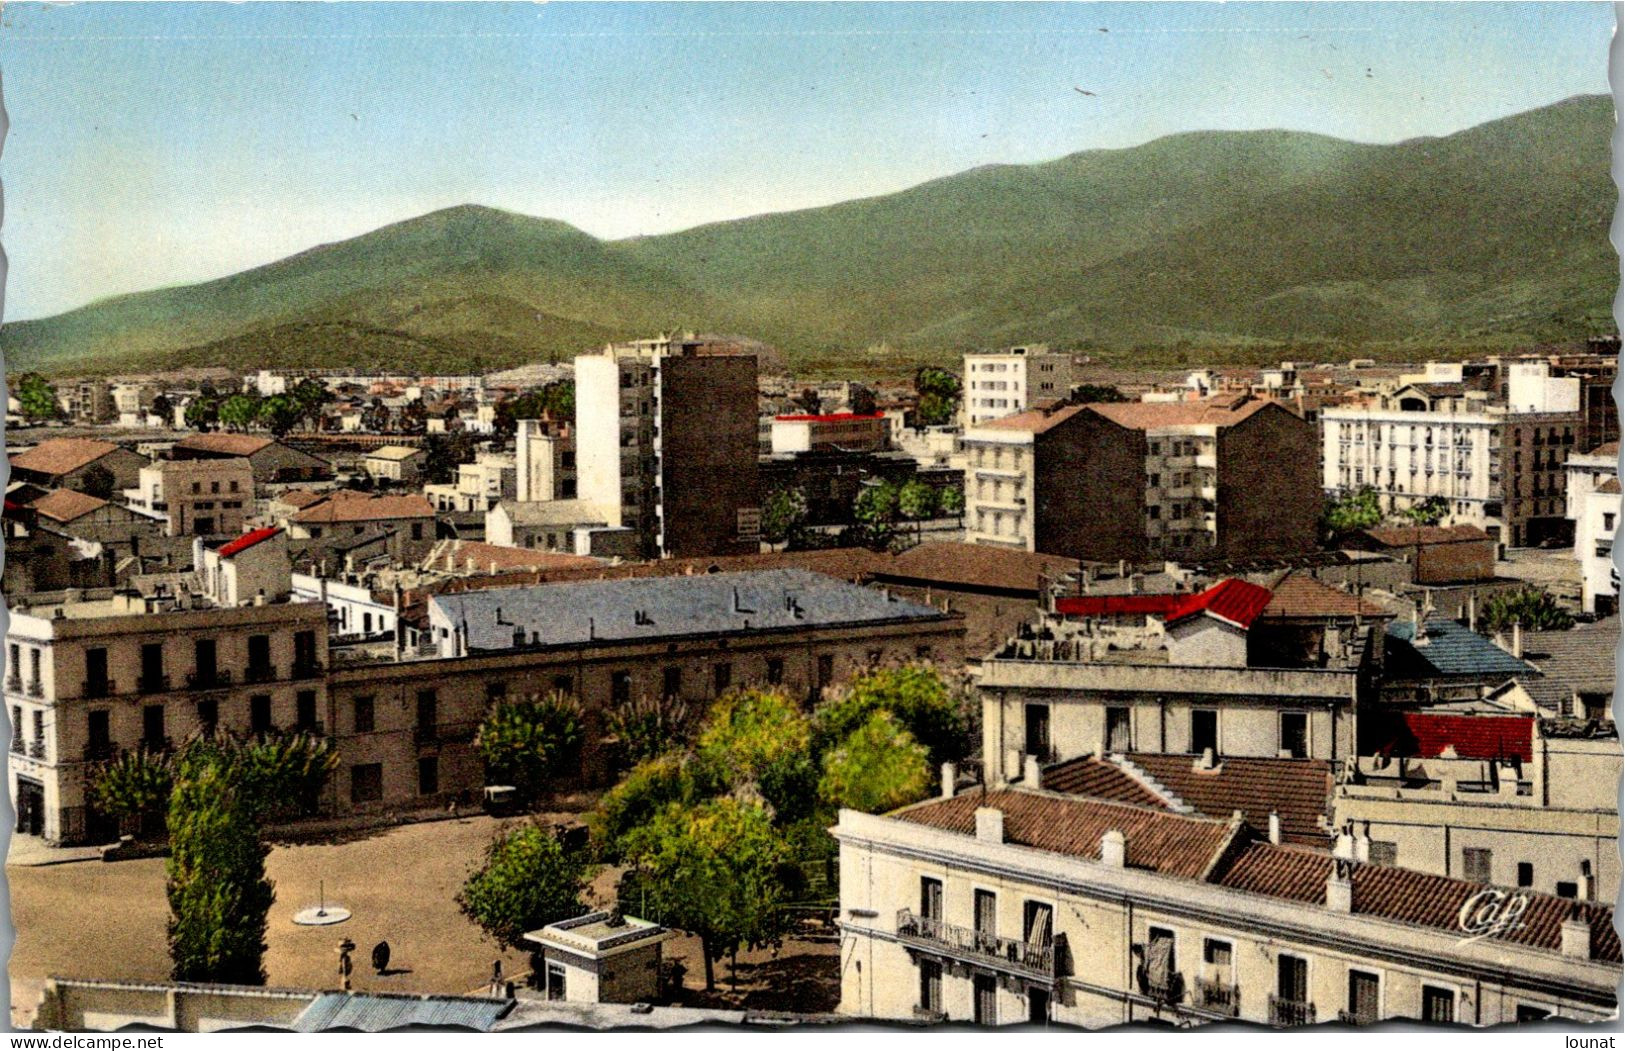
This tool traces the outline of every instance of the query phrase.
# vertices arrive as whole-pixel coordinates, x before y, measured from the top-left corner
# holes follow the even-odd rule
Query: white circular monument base
[[[296,925],[309,926],[323,926],[341,923],[351,918],[351,910],[335,905],[307,907],[294,915],[293,921]]]

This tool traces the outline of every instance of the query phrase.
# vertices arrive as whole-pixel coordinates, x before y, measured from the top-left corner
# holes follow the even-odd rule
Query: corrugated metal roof
[[[323,993],[294,1020],[293,1029],[297,1032],[318,1032],[332,1028],[376,1032],[412,1026],[457,1027],[486,1032],[512,1009],[515,1001],[454,997],[343,993]]]
[[[1171,625],[1201,613],[1206,613],[1243,629],[1247,629],[1269,604],[1272,594],[1270,590],[1237,578],[1228,578],[1200,593],[1183,597],[1166,616],[1166,623]]]

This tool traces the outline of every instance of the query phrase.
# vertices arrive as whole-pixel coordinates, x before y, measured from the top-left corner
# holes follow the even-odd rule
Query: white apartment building
[[[571,425],[538,420],[518,420],[517,424],[515,453],[516,469],[516,499],[520,502],[576,499],[577,491],[575,439]]]
[[[1013,347],[1000,351],[967,353],[964,358],[963,419],[967,427],[1024,411],[1040,403],[1068,397],[1073,381],[1073,360],[1070,354],[1051,352],[1043,345]]]
[[[1030,551],[1036,550],[1034,465],[1037,438],[1042,432],[1068,419],[1074,410],[1063,410],[1025,427],[972,425],[966,429],[961,445],[965,461],[965,508],[967,542]]]
[[[479,453],[474,463],[459,465],[456,482],[449,484],[433,484],[424,486],[424,494],[439,511],[484,514],[500,501],[514,499],[517,489],[517,468],[514,454],[497,452]]]
[[[1579,429],[1579,379],[1551,377],[1544,362],[1511,365],[1505,401],[1460,379],[1460,366],[1430,365],[1428,373],[1364,404],[1329,407],[1322,412],[1323,488],[1333,498],[1371,487],[1385,512],[1404,511],[1436,496],[1446,502],[1445,524],[1470,524],[1484,529],[1493,538],[1519,547],[1548,535],[1563,510],[1561,475],[1553,474]]]
[[[1571,456],[1567,462],[1567,517],[1574,522],[1574,555],[1581,568],[1583,610],[1588,613],[1609,614],[1617,609],[1619,583],[1613,555],[1614,541],[1621,509],[1621,493],[1618,477],[1619,444],[1614,441],[1588,453]]]
[[[843,809],[834,833],[840,844],[841,1014],[855,1018],[1104,1027],[1146,1020],[1181,1026],[1236,1019],[1284,1027],[1337,1021],[1364,1025],[1397,1018],[1483,1026],[1556,1017],[1597,1022],[1613,1016],[1621,971],[1619,943],[1609,907],[1498,888],[1280,845],[1240,821],[1194,817],[1160,808],[1025,789],[953,790],[950,771],[944,771],[944,796],[878,817]],[[1513,904],[1504,923],[1475,910],[1492,898]]]

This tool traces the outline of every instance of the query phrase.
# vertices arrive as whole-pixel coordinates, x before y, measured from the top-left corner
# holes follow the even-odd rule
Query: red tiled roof
[[[1080,405],[1068,405],[1052,409],[1036,409],[978,424],[972,429],[981,428],[1029,432],[1035,434],[1043,433],[1076,415],[1085,408]]]
[[[1184,596],[1166,616],[1166,623],[1170,625],[1204,612],[1245,630],[1264,610],[1272,599],[1270,590],[1237,578],[1228,578],[1200,593]]]
[[[1531,716],[1468,715],[1420,712],[1402,712],[1388,727],[1390,742],[1386,749],[1393,755],[1413,755],[1425,758],[1438,758],[1447,747],[1453,747],[1458,758],[1487,760],[1514,757],[1526,762],[1532,759],[1535,718]]]
[[[1364,617],[1391,618],[1392,614],[1380,607],[1318,581],[1307,573],[1292,572],[1273,586],[1271,599],[1261,615],[1265,618],[1319,618],[1332,617],[1343,618]]]
[[[1063,615],[1076,616],[1094,616],[1167,615],[1189,596],[1181,594],[1123,595],[1076,596],[1057,599],[1055,603],[1056,612]]]
[[[488,573],[494,563],[498,571],[520,568],[529,569],[550,569],[595,568],[604,564],[601,560],[572,554],[503,546],[466,540],[451,540],[437,546],[424,561],[425,568],[431,570],[444,567],[447,554],[451,554],[455,571],[466,571],[471,559],[476,572]]]
[[[273,439],[263,436],[228,433],[201,433],[189,436],[176,443],[176,448],[216,453],[221,453],[233,456],[250,456],[273,443]]]
[[[50,438],[29,450],[11,457],[12,467],[50,476],[64,475],[87,465],[119,449],[115,444],[85,438]]]
[[[1190,755],[1134,753],[1126,757],[1188,805],[1209,818],[1226,819],[1239,810],[1253,829],[1267,830],[1269,815],[1274,810],[1280,820],[1284,840],[1324,846],[1328,837],[1321,820],[1329,816],[1333,783],[1331,765],[1323,760],[1221,757],[1213,771],[1197,770],[1195,758]]]
[[[249,532],[229,542],[218,550],[218,555],[222,557],[231,557],[277,535],[282,532],[281,527],[264,527]]]
[[[108,501],[85,493],[67,489],[55,489],[33,502],[32,507],[40,515],[58,522],[68,523],[108,505]]]
[[[1485,885],[1396,867],[1356,864],[1352,872],[1353,896],[1352,913],[1442,930],[1460,932],[1459,913],[1468,900],[1486,889]],[[1334,864],[1331,856],[1254,842],[1241,850],[1215,878],[1217,885],[1323,907],[1327,880]],[[1604,962],[1620,962],[1622,949],[1612,922],[1611,907],[1521,891],[1530,901],[1519,926],[1489,936],[1499,940],[1558,952],[1561,947],[1561,925],[1572,909],[1591,927],[1591,957]]]
[[[1197,401],[1159,402],[1131,402],[1092,404],[1087,407],[1111,421],[1129,429],[1148,430],[1164,427],[1202,425],[1230,426],[1241,422],[1273,403],[1244,396],[1229,395]]]
[[[1002,810],[1005,842],[1079,857],[1099,859],[1101,836],[1114,829],[1125,836],[1127,866],[1190,879],[1201,878],[1235,833],[1228,823],[1176,815],[1163,811],[1089,799],[1072,799],[1020,791],[1000,790],[983,793],[970,793],[924,803],[894,813],[901,820],[967,835],[975,834],[975,811],[983,806]]]
[[[1469,525],[1447,526],[1386,526],[1364,530],[1365,535],[1385,546],[1398,547],[1489,540],[1488,534],[1480,528]]]
[[[290,489],[271,498],[275,502],[281,503],[299,510],[329,498],[333,494],[316,492],[298,489]]]
[[[1114,763],[1088,756],[1059,763],[1043,771],[1041,775],[1041,788],[1066,794],[1164,809],[1169,808],[1163,799]]]
[[[1050,577],[1077,569],[1077,560],[1050,555],[957,542],[932,542],[919,545],[893,557],[880,572],[880,576],[941,585],[956,585],[1024,591],[1036,595],[1040,576]]]
[[[291,516],[291,521],[303,524],[310,523],[319,524],[339,522],[382,521],[402,519],[433,517],[434,509],[426,498],[417,494],[341,497],[336,495],[332,498],[310,505]]]
[[[795,414],[779,415],[775,417],[775,421],[790,422],[840,422],[860,420],[881,420],[885,418],[883,413],[878,412],[867,414],[849,413],[817,414]]]

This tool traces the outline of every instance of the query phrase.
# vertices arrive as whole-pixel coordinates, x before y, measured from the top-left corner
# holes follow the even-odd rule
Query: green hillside
[[[1218,357],[1268,356],[1284,346],[1325,345],[1377,353],[1574,338],[1608,331],[1618,263],[1606,234],[1617,194],[1608,174],[1613,102],[1601,96],[1578,98],[1440,138],[1377,147],[1282,131],[1191,133],[1124,150],[1083,152],[1045,164],[980,168],[875,199],[714,224],[668,235],[605,243],[562,223],[470,206],[437,212],[218,281],[121,297],[48,319],[6,325],[0,339],[11,366],[83,371],[87,360],[106,370],[207,364],[340,365],[392,360],[426,369],[499,367],[585,349],[607,339],[676,326],[746,333],[778,344],[794,362],[837,365],[882,342],[903,358],[942,358],[969,347],[1027,340],[1091,346],[1110,356],[1192,346]]]

